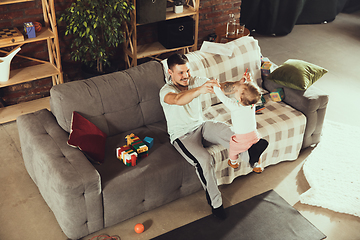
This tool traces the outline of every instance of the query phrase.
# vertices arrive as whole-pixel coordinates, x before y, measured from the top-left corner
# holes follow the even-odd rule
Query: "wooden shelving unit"
[[[37,110],[46,108],[50,111],[50,97],[44,97],[46,98],[42,98],[27,102],[24,102],[4,108],[0,108],[0,124],[5,123],[13,121],[19,116],[25,114],[37,111]]]
[[[48,77],[52,77],[58,75],[59,73],[57,68],[55,67],[50,63],[42,63],[42,64],[31,66],[26,68],[18,69],[14,70],[10,72],[10,77],[8,81],[0,85],[3,87],[14,85],[44,78]]]
[[[35,38],[26,39],[20,42],[1,44],[0,45],[0,52],[7,54],[8,52],[1,49],[9,46],[20,47],[26,44],[42,41],[46,41],[47,43],[49,57],[49,61],[48,61],[22,56],[21,51],[14,57],[21,57],[38,63],[35,65],[10,71],[10,77],[8,81],[0,83],[0,88],[28,82],[49,77],[52,77],[52,81],[53,85],[59,84],[63,83],[63,76],[61,64],[60,50],[58,36],[54,4],[54,0],[42,0],[42,8],[45,25],[40,32],[37,33]],[[49,98],[40,99],[3,108],[0,108],[0,123],[4,123],[10,121],[15,120],[17,116],[45,108],[49,108]],[[0,5],[12,4],[16,3],[18,4],[34,0],[0,0]]]
[[[10,4],[17,3],[25,2],[34,1],[32,0],[0,0],[0,5]]]
[[[156,59],[161,54],[174,51],[181,50],[185,53],[191,51],[197,50],[198,35],[199,15],[199,8],[200,0],[187,0],[182,13],[174,13],[172,7],[166,8],[166,20],[169,20],[189,16],[193,17],[195,22],[194,35],[194,44],[189,46],[185,46],[177,48],[168,49],[164,47],[161,43],[157,42],[141,45],[137,45],[137,27],[143,24],[136,23],[136,0],[132,0],[135,7],[132,16],[132,22],[126,25],[125,34],[126,32],[125,51],[125,60],[128,67],[132,67],[137,65],[137,60],[142,58],[151,57]]]

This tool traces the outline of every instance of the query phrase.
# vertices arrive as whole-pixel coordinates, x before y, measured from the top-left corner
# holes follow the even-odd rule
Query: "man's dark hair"
[[[183,54],[178,54],[176,53],[172,55],[167,59],[168,68],[172,70],[175,65],[182,65],[187,63],[188,62],[188,58]]]

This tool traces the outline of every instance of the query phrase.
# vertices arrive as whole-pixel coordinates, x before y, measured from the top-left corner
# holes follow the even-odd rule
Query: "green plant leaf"
[[[65,10],[60,19],[66,23],[66,28],[65,35],[73,35],[73,40],[71,46],[72,50],[71,55],[73,60],[84,62],[92,62],[98,59],[100,65],[108,64],[108,60],[114,53],[113,48],[119,46],[124,41],[123,26],[125,24],[131,20],[131,12],[134,8],[133,4],[127,0],[77,0],[76,2],[72,3],[70,7]]]

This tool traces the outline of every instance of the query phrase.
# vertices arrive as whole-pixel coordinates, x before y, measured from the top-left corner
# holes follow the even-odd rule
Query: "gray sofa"
[[[137,215],[198,191],[202,188],[193,167],[182,158],[169,142],[164,115],[159,100],[159,90],[164,84],[164,70],[161,63],[152,61],[124,71],[54,86],[50,92],[51,112],[45,109],[18,117],[17,122],[24,162],[27,170],[48,205],[53,212],[60,226],[68,238],[77,239],[99,230],[116,224]],[[303,148],[319,142],[328,96],[319,92],[311,86],[307,91],[296,91],[285,89],[286,99],[295,109],[289,107],[293,113],[299,110],[306,115],[307,121],[304,136]],[[93,165],[80,150],[67,145],[73,111],[77,111],[107,134],[105,161],[100,165]],[[125,136],[133,132],[142,139],[147,136],[154,138],[154,146],[150,149],[148,157],[141,159],[135,167],[127,167],[115,157],[115,148],[125,144]],[[214,162],[225,161],[227,154],[214,155]],[[264,79],[264,86],[271,90],[276,86]],[[305,118],[299,111],[296,115]],[[277,162],[268,162],[266,166]],[[219,172],[223,175],[224,169]],[[274,142],[270,139],[270,145]],[[279,161],[292,159],[280,159]]]

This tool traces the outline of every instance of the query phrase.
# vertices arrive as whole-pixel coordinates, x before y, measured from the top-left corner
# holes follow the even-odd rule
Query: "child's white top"
[[[257,125],[255,115],[255,106],[244,106],[235,100],[228,98],[222,91],[219,87],[213,87],[214,91],[217,96],[223,103],[231,112],[231,117],[233,128],[235,134],[244,134],[256,131],[256,127]]]

